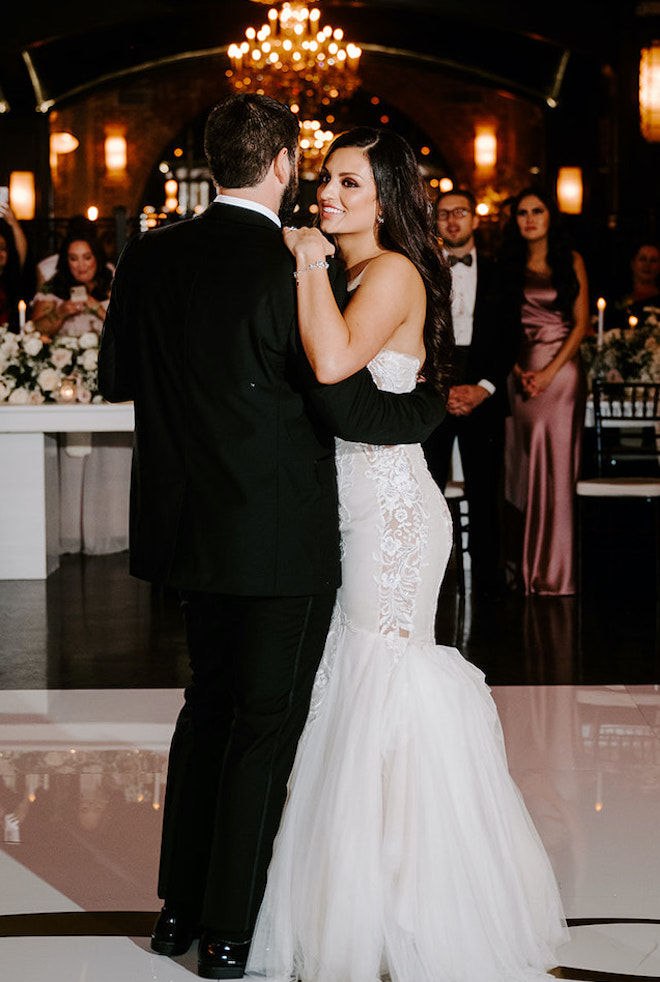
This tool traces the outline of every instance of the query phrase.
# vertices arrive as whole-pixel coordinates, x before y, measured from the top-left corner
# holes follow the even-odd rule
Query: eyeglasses
[[[456,207],[456,208],[449,210],[444,209],[438,210],[437,215],[438,220],[446,221],[450,216],[456,218],[463,218],[471,213],[469,209],[464,207]]]

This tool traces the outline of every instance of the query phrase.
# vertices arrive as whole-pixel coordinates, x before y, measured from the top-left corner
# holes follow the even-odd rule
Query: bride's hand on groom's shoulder
[[[334,255],[335,245],[325,237],[319,229],[306,227],[300,228],[285,226],[283,230],[283,238],[287,247],[296,259],[299,266],[304,266],[324,260],[329,256]]]

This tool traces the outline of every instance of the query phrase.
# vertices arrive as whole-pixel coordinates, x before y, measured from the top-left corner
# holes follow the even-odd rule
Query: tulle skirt
[[[542,843],[508,770],[500,721],[483,674],[453,648],[401,638],[389,639],[334,622],[324,660],[331,668],[320,685],[299,747],[248,964],[248,973],[280,982],[373,982],[388,977],[394,982],[514,982],[541,978],[556,962],[554,949],[568,939],[556,881]]]

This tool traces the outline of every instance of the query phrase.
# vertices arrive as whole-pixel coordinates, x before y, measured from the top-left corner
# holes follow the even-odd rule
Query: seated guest
[[[32,294],[30,279],[29,249],[25,235],[10,205],[6,203],[0,205],[0,325],[8,324],[11,330],[19,331],[18,304],[21,299],[29,301]]]
[[[630,290],[614,304],[613,317],[607,318],[606,327],[627,327],[629,317],[634,316],[643,321],[645,307],[660,307],[660,288],[658,281],[660,270],[660,246],[653,241],[645,239],[637,242],[633,249],[630,260],[630,268],[632,281]]]
[[[98,240],[90,233],[77,231],[67,238],[61,248],[55,275],[34,297],[32,311],[32,320],[38,332],[51,336],[61,333],[71,336],[78,336],[90,331],[101,332],[110,294],[112,276]]]
[[[74,238],[84,239],[88,236],[96,237],[96,224],[81,213],[72,217],[68,223],[68,230],[65,237],[70,240]],[[42,291],[43,286],[53,278],[56,272],[60,253],[56,252],[41,259],[36,266],[36,274],[37,290]],[[106,265],[114,276],[115,266],[108,261]]]
[[[133,434],[123,433],[60,434],[59,465],[60,512],[60,551],[102,554],[126,550],[128,543],[128,501]],[[62,244],[55,275],[33,299],[32,319],[36,329],[43,335],[79,336],[90,331],[101,333],[110,293],[112,275],[97,239],[87,231],[76,229]]]

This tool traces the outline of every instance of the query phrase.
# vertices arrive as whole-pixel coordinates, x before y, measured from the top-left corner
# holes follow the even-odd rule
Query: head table
[[[133,432],[134,426],[133,404],[0,405],[0,467],[2,474],[0,481],[0,579],[44,579],[59,566],[59,498],[57,433]]]

